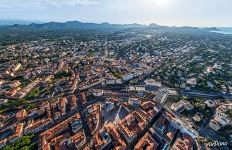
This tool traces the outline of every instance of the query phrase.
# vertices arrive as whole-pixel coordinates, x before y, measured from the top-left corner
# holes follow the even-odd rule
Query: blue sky
[[[155,23],[163,25],[176,26],[182,26],[186,25],[207,27],[205,26],[228,26],[232,27],[232,0],[0,0],[0,19],[6,19],[13,20],[11,19],[24,20],[53,21],[57,21],[61,22],[73,20],[77,20],[85,22],[95,22],[99,23],[103,22],[116,23],[139,23],[144,24]]]

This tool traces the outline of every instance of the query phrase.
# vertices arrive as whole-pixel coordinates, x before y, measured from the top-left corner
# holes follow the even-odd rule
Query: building
[[[160,88],[162,87],[162,86],[161,82],[156,81],[152,79],[148,79],[146,80],[145,81],[145,85],[146,83],[145,89],[147,92],[151,92],[152,93],[156,91]]]
[[[205,105],[206,103],[207,107],[212,108],[216,106],[216,103],[215,102],[211,100],[207,100],[206,102],[205,100]]]
[[[139,141],[135,146],[134,149],[137,150],[156,150],[159,144],[155,141],[149,133],[146,133]]]
[[[9,137],[8,139],[10,142],[14,142],[15,141],[23,135],[23,133],[24,123],[20,123],[16,125],[14,134]]]
[[[193,109],[194,107],[191,103],[185,100],[182,100],[176,103],[174,103],[171,105],[171,109],[175,111],[175,112],[179,112],[180,113],[185,110],[189,111]]]
[[[95,149],[98,150],[109,149],[109,145],[112,141],[110,136],[106,129],[104,128],[102,129],[97,133],[95,134],[93,138]]]
[[[139,85],[135,85],[137,86],[130,86],[126,88],[128,89],[126,90],[131,91],[144,92],[145,90],[145,86]]]
[[[211,120],[209,124],[209,127],[216,131],[220,130],[221,129],[221,125],[216,121],[215,120]]]
[[[77,97],[74,95],[70,95],[66,97],[67,99],[68,104],[68,108],[70,108],[72,110],[76,108],[77,106]]]
[[[12,70],[14,72],[19,70],[21,66],[21,64],[19,63],[13,67]]]
[[[26,96],[40,81],[40,79],[38,79],[34,81],[29,84],[21,90],[14,95],[13,97],[16,98],[22,98]]]
[[[29,121],[28,125],[26,126],[24,130],[24,134],[28,134],[40,131],[41,130],[50,123],[52,122],[52,119],[51,118],[47,118],[45,119],[41,119],[37,121],[31,120],[33,121]]]
[[[141,105],[141,100],[133,98],[130,98],[128,102],[128,104],[129,104],[134,107],[140,107]]]
[[[87,102],[86,94],[83,92],[79,94],[79,99],[82,104],[83,104]]]
[[[210,121],[209,125],[213,130],[217,131],[221,129],[221,128],[226,126],[230,124],[231,122],[231,118],[229,118],[229,116],[225,113],[228,109],[229,111],[230,105],[226,106],[228,105],[224,106],[221,106],[216,109],[216,112],[213,119]]]
[[[120,136],[114,124],[112,123],[108,123],[110,124],[105,125],[107,131],[112,138],[111,141],[112,139],[112,145],[114,146],[114,150],[124,150],[126,149],[126,145],[122,138]]]
[[[81,149],[82,147],[86,142],[86,137],[84,132],[82,128],[82,124],[80,121],[80,115],[78,112],[77,114],[60,123],[53,127],[48,129],[44,132],[40,134],[39,147],[38,149],[44,150],[59,149],[70,149],[70,147],[74,145],[77,149]],[[71,129],[70,127],[71,125]]]
[[[161,104],[164,104],[166,101],[169,94],[168,90],[165,88],[163,88],[159,90],[156,94],[155,98],[153,99],[156,103],[157,102]]]
[[[197,79],[195,78],[191,78],[187,80],[187,84],[188,84],[194,87],[194,85],[195,87],[197,83]]]
[[[142,103],[139,110],[140,110],[140,112],[149,122],[158,112],[159,111],[154,102],[150,101],[144,101],[146,102],[142,102]]]
[[[101,105],[97,104],[93,105],[91,105],[87,107],[84,111],[86,118],[87,123],[92,134],[93,133],[94,133],[96,129],[98,129],[100,122],[100,115]]]
[[[105,103],[104,107],[108,113],[109,112],[111,111],[116,107],[115,103],[110,102],[106,102],[106,105]]]
[[[161,115],[158,120],[157,120],[155,124],[153,124],[152,128],[150,130],[153,135],[159,139],[159,141],[163,141],[166,145],[169,145],[172,141],[173,140],[176,133],[177,133],[178,129],[173,125],[171,120],[167,120],[169,119],[165,116],[163,115]]]
[[[75,120],[71,122],[71,128],[74,133],[76,133],[83,127],[82,122],[81,120]]]
[[[127,141],[129,143],[144,129],[147,123],[145,119],[146,118],[143,118],[140,114],[135,111],[133,112],[128,115],[122,120],[121,119],[118,123],[118,126],[119,130]]]
[[[16,116],[17,120],[21,121],[27,117],[27,113],[25,109],[20,110],[19,112],[17,112]]]
[[[99,89],[93,89],[92,92],[93,96],[98,97],[104,96],[103,95],[103,90]]]
[[[8,102],[8,99],[0,99],[0,105],[4,104]]]
[[[214,68],[209,66],[208,68],[207,66],[206,72],[209,73],[214,73]]]
[[[172,147],[173,150],[192,150],[193,148],[194,141],[191,136],[190,136],[186,134],[180,134],[182,135],[178,137],[176,141]]]
[[[123,77],[123,81],[128,81],[133,79],[134,77],[134,75],[132,74],[128,74],[124,76]]]
[[[7,139],[6,138],[1,140],[0,141],[0,149],[6,145],[7,143]]]

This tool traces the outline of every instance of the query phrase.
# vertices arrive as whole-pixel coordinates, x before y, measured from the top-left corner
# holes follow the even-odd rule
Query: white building
[[[206,102],[205,100],[205,104],[208,105],[206,106],[211,108],[216,106],[216,103],[215,102],[211,100],[207,100]]]
[[[221,124],[223,127],[227,125],[229,125],[230,121],[229,117],[227,117],[229,116],[223,113],[216,113],[214,117],[214,120]]]
[[[0,99],[0,105],[7,103],[9,101],[6,99]]]
[[[141,100],[130,98],[128,102],[130,105],[134,106],[137,105],[135,106],[140,106],[141,104]]]
[[[132,74],[128,74],[124,76],[123,75],[123,80],[126,81],[132,80],[134,77],[134,75]]]
[[[99,89],[93,89],[92,94],[97,97],[103,96],[103,92],[104,94],[103,90]]]
[[[169,94],[168,90],[165,88],[163,88],[159,90],[156,94],[155,98],[153,100],[160,103],[160,104],[164,104],[167,99],[167,98]]]
[[[209,127],[216,131],[220,130],[221,128],[221,127],[217,121],[211,120],[209,124]]]
[[[145,79],[145,83],[148,87],[149,86],[161,87],[162,86],[161,82],[156,81],[152,79],[147,79],[146,81]]]
[[[191,85],[192,86],[196,86],[197,82],[197,79],[195,78],[191,78],[187,80],[187,84]]]
[[[19,62],[15,67],[12,68],[12,71],[18,71],[20,69],[21,65]]]
[[[176,103],[173,103],[171,107],[172,110],[176,111],[181,112],[185,110],[189,111],[193,109],[194,107],[191,103],[187,101],[182,100]]]

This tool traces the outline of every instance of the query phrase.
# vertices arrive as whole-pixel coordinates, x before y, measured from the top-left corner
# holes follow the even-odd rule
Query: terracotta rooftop
[[[118,128],[119,126],[119,129],[125,136],[129,141],[133,139],[137,135],[138,135],[139,132],[143,129],[144,129],[147,122],[136,112],[134,110],[134,112],[126,116],[123,120],[119,121]]]
[[[145,150],[143,149],[150,150],[156,150],[158,146],[158,143],[153,139],[149,133],[146,133],[139,141],[135,146],[134,149],[137,150]]]
[[[190,138],[192,137],[186,134],[183,134],[183,136],[178,138],[174,144],[172,148],[172,149],[177,150],[192,150],[193,143],[194,143],[192,138]]]
[[[122,138],[120,136],[114,125],[115,124],[110,123],[105,126],[108,132],[112,137],[113,138],[113,142],[114,148],[119,150],[119,149],[121,150],[126,148],[126,145]]]

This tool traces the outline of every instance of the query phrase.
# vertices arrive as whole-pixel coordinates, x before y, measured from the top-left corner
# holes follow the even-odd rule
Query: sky
[[[132,23],[148,24],[155,23],[162,25],[175,26],[187,26],[210,27],[216,26],[217,27],[232,27],[232,0],[0,0],[0,20],[33,20],[47,22],[54,21],[61,22],[77,20],[84,22],[93,22],[100,23],[104,22],[125,24]]]

